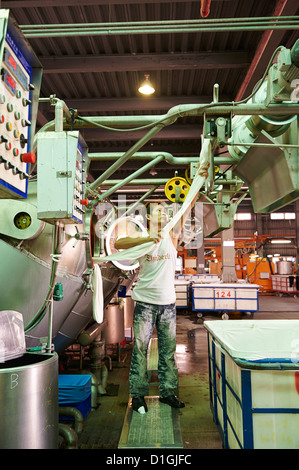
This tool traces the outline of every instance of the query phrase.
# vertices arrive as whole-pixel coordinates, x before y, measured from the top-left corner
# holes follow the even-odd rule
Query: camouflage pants
[[[149,385],[147,369],[147,357],[148,347],[155,324],[156,326],[158,341],[159,358],[158,363],[159,389],[159,394],[162,398],[173,393],[177,387],[177,372],[175,366],[176,334],[176,308],[175,304],[163,305],[157,305],[146,303],[136,302],[133,319],[134,339],[130,373],[129,377],[130,393],[131,397],[141,396],[145,396],[149,394]]]

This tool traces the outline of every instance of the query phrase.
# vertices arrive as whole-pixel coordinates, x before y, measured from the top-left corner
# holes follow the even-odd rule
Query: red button
[[[21,161],[25,163],[35,163],[36,161],[36,155],[32,152],[30,153],[25,153],[21,155]]]
[[[88,205],[88,199],[83,199],[80,201],[82,205]]]

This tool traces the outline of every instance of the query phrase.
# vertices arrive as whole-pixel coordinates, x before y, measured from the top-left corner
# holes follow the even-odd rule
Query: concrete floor
[[[203,320],[219,320],[221,316],[209,312],[200,320],[194,312],[184,312],[178,309],[177,320],[177,345],[176,358],[179,380],[179,396],[185,402],[186,407],[179,411],[181,432],[184,449],[222,449],[222,443],[218,429],[213,420],[210,408],[209,394],[208,365],[207,334],[203,324]],[[97,409],[89,413],[84,422],[83,432],[79,436],[78,448],[83,449],[117,449],[122,429],[129,398],[128,381],[132,343],[121,346],[120,355],[121,362],[114,358],[112,369],[108,376],[107,394],[98,398],[99,405]],[[260,296],[259,303],[259,312],[254,313],[254,319],[299,319],[299,299],[294,297]],[[246,314],[230,316],[231,321],[235,318],[249,320],[251,315]],[[151,387],[151,395],[157,394],[157,388],[154,383]]]

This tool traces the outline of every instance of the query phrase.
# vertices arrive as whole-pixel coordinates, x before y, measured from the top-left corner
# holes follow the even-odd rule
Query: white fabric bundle
[[[208,169],[210,165],[211,144],[209,139],[202,139],[202,148],[200,154],[199,162],[200,164],[185,200],[180,209],[176,214],[164,228],[161,233],[162,237],[165,237],[175,226],[181,219],[184,214],[189,208],[194,198],[203,185],[208,175]],[[97,261],[101,263],[116,260],[116,261],[129,260],[135,260],[148,253],[153,249],[155,242],[152,241],[139,245],[102,257]]]

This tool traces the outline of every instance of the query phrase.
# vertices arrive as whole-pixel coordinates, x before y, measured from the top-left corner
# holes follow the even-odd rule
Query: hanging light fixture
[[[141,94],[148,95],[149,95],[155,92],[155,89],[149,79],[149,74],[146,74],[144,75],[145,79],[143,83],[142,83],[138,89],[138,90]]]

